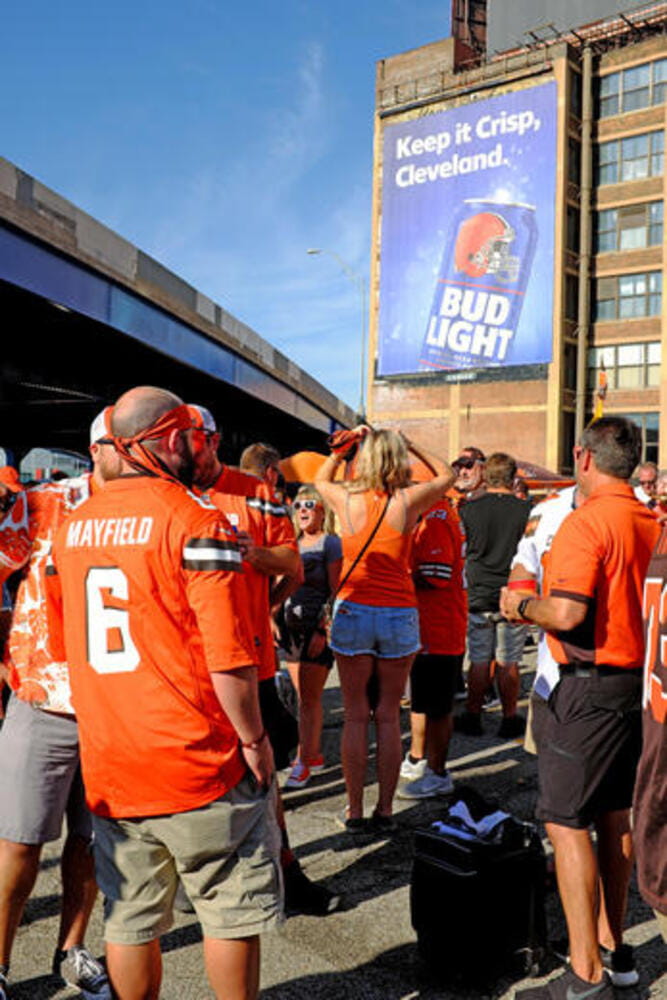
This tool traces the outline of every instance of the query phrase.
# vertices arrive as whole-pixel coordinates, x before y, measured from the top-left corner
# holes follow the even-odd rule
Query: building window
[[[650,64],[636,66],[624,71],[622,75],[622,111],[631,111],[646,107],[650,104],[651,78],[651,71]]]
[[[579,209],[569,205],[567,207],[567,219],[566,242],[567,249],[571,250],[578,254],[580,245],[580,216]]]
[[[562,415],[562,439],[563,447],[562,468],[564,472],[573,472],[573,450],[575,443],[575,414],[570,411],[564,411]]]
[[[565,277],[565,318],[576,321],[578,318],[578,305],[579,283],[578,278],[574,275],[568,273]]]
[[[564,382],[564,388],[572,390],[576,390],[577,369],[577,344],[566,342],[564,346],[564,372],[563,376]]]
[[[643,343],[614,345],[593,348],[589,350],[587,364],[587,383],[589,390],[594,391],[598,383],[598,372],[604,367],[609,389],[632,389],[653,388],[660,385],[661,350],[661,341]]]
[[[581,146],[579,142],[570,137],[568,140],[568,180],[576,184],[580,184],[581,170]]]
[[[656,61],[636,66],[601,77],[599,83],[598,111],[601,118],[650,106],[665,103],[667,88],[667,58]]]
[[[595,283],[595,295],[593,305],[593,320],[598,321],[647,317],[660,315],[661,305],[662,272],[656,271],[647,273],[620,275],[598,279]]]
[[[570,110],[580,119],[582,115],[582,82],[580,73],[570,69]]]
[[[661,244],[663,236],[663,202],[659,201],[599,211],[596,215],[596,252],[603,253],[621,250],[626,251]]]
[[[642,449],[641,462],[653,461],[657,464],[658,460],[659,444],[659,413],[650,413],[633,413],[617,414],[635,423],[640,429],[642,433]]]
[[[596,175],[596,184],[603,185],[635,180],[653,176],[659,176],[663,173],[664,131],[657,131],[600,143],[597,150]]]

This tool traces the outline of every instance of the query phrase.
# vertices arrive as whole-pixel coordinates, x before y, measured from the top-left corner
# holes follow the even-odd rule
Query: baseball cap
[[[112,406],[107,406],[95,417],[90,427],[90,444],[95,444],[101,440],[111,436],[111,429],[110,425],[111,415],[113,408]]]
[[[188,404],[188,409],[192,418],[194,428],[212,434],[217,433],[217,429],[214,417],[208,409],[202,406],[195,404]]]

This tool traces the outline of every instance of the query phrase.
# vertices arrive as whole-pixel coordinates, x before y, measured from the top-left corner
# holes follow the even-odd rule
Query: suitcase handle
[[[478,869],[474,869],[470,871],[463,871],[459,868],[446,862],[445,860],[429,856],[427,861],[434,866],[456,876],[466,878],[478,877],[480,873]],[[423,855],[419,860],[427,860]]]

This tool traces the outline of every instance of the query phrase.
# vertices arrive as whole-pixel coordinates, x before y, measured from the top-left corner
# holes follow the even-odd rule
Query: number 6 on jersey
[[[88,661],[96,672],[103,674],[135,671],[140,661],[140,657],[130,632],[128,600],[128,581],[124,572],[118,567],[95,567],[89,569],[86,578],[86,616]]]

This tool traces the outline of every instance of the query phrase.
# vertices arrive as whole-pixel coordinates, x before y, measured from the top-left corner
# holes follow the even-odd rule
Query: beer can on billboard
[[[512,348],[516,336],[537,242],[537,230],[534,205],[468,198],[454,218],[443,255],[420,357],[421,368],[452,369],[478,368],[511,364]]]

